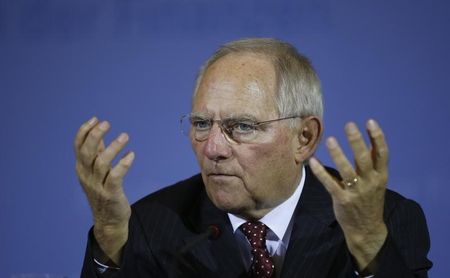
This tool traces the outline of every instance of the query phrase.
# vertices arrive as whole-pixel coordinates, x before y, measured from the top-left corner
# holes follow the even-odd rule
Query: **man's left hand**
[[[383,219],[383,212],[385,193],[388,175],[388,149],[383,132],[375,120],[368,120],[367,129],[371,144],[370,149],[366,145],[362,135],[355,123],[349,122],[345,127],[346,134],[354,155],[355,167],[349,161],[334,137],[327,138],[326,143],[329,152],[343,180],[338,180],[328,173],[315,157],[309,160],[309,164],[313,172],[325,187],[332,197],[335,216],[343,231],[350,252],[354,258],[359,271],[365,270],[374,271],[376,266],[373,261],[383,245],[387,236],[387,228]]]

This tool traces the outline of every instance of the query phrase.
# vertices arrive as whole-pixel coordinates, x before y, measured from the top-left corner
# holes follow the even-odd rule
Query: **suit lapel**
[[[293,228],[284,263],[281,277],[326,277],[326,276],[336,254],[336,245],[342,244],[342,236],[334,216],[331,199],[328,193],[316,178],[308,167],[306,167],[306,179],[302,194],[295,210],[293,218]]]
[[[203,189],[202,195],[196,207],[196,211],[192,211],[190,215],[190,220],[192,224],[197,230],[198,234],[206,231],[210,225],[217,225],[220,229],[220,235],[217,239],[211,240],[205,240],[196,245],[190,252],[193,257],[202,265],[206,267],[202,272],[206,272],[201,276],[228,277],[243,277],[245,270],[241,256],[227,214],[215,207],[209,199]],[[183,240],[188,243],[193,237],[188,237]]]

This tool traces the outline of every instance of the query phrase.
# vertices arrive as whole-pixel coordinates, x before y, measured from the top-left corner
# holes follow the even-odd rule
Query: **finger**
[[[329,137],[326,141],[326,145],[330,154],[330,155],[336,166],[341,176],[344,180],[348,180],[353,179],[356,175],[356,174],[351,164],[343,152],[337,141],[335,137]]]
[[[117,155],[124,147],[129,140],[129,136],[125,133],[121,133],[114,141],[112,141],[110,145],[96,157],[93,168],[93,174],[95,183],[103,183],[107,174],[110,170],[112,161]]]
[[[309,165],[314,174],[324,186],[329,193],[334,197],[335,197],[339,198],[343,191],[341,185],[337,182],[335,178],[329,174],[323,166],[316,158],[313,157],[309,159]]]
[[[369,134],[372,146],[372,157],[374,165],[374,169],[378,172],[382,172],[387,171],[388,166],[389,154],[387,143],[386,143],[384,134],[382,130],[376,121],[371,118],[367,123],[367,127]]]
[[[78,153],[78,152],[85,140],[89,131],[93,128],[98,121],[98,119],[94,116],[89,120],[85,122],[82,124],[77,132],[74,143],[75,152]]]
[[[110,192],[113,192],[118,190],[122,190],[122,185],[124,176],[125,176],[132,164],[134,160],[135,156],[134,152],[129,152],[122,158],[114,168],[112,168],[108,175],[106,179],[104,189]]]
[[[353,152],[354,157],[356,166],[358,170],[358,174],[364,177],[368,175],[373,168],[371,156],[369,151],[365,143],[362,135],[355,123],[350,122],[345,125],[345,131],[351,148]]]
[[[97,157],[99,148],[101,148],[102,144],[102,139],[105,134],[109,129],[111,125],[107,121],[103,121],[90,130],[87,136],[85,141],[82,145],[78,154],[81,161],[86,167],[92,167],[95,159]]]
[[[103,140],[101,140],[98,147],[97,152],[98,153],[100,153],[104,151],[105,149],[105,145]]]

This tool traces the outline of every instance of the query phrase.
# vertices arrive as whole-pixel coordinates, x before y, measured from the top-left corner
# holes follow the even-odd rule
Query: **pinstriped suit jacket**
[[[91,231],[81,277],[125,277],[129,278],[146,277],[248,277],[226,213],[217,208],[208,200],[200,174],[188,179],[149,195],[133,205],[130,226],[129,240],[125,246],[121,270],[116,272],[108,271],[100,276],[93,261],[92,248],[95,243]],[[301,197],[294,214],[294,224],[281,275],[282,278],[297,277],[319,278],[324,277],[356,277],[353,263],[340,228],[335,219],[330,196],[307,166],[306,181]],[[427,270],[433,265],[427,258],[429,247],[429,236],[423,212],[418,204],[388,190],[386,194],[384,217],[389,231],[387,240],[377,257],[379,267],[375,277],[427,277]],[[215,240],[202,240],[184,254],[180,254],[180,248],[193,241],[212,224],[221,226],[221,236]]]

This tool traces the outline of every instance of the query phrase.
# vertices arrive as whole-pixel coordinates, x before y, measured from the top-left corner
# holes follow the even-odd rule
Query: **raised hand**
[[[94,234],[97,241],[104,254],[108,258],[97,258],[100,259],[110,259],[116,263],[120,262],[122,249],[126,242],[128,237],[128,224],[131,213],[131,208],[123,190],[123,179],[134,159],[134,152],[127,153],[114,167],[112,161],[124,147],[128,141],[129,137],[126,133],[120,134],[106,149],[104,143],[103,138],[105,134],[109,129],[110,125],[107,121],[99,122],[95,116],[81,126],[76,136],[74,144],[76,156],[76,172],[86,195],[92,211],[94,220]]]
[[[388,150],[382,130],[374,120],[368,120],[367,129],[371,143],[371,148],[367,147],[359,130],[354,123],[348,123],[344,128],[354,156],[355,168],[348,160],[335,138],[331,137],[326,140],[327,148],[343,180],[333,178],[315,158],[311,158],[309,162],[312,171],[323,184],[332,197],[335,216],[343,231],[347,245],[360,270],[366,269],[376,256],[385,241],[387,234],[387,229],[383,219],[384,200],[388,174]]]

